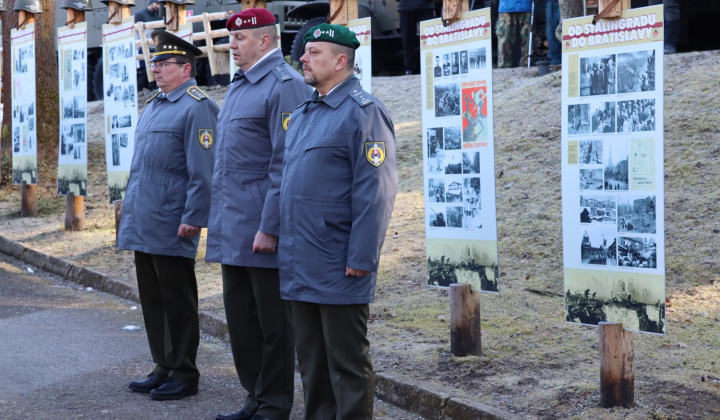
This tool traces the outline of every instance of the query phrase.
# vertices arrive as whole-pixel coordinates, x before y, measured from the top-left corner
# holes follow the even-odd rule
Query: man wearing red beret
[[[242,385],[248,394],[239,412],[217,415],[218,420],[285,420],[289,418],[294,394],[294,344],[290,304],[281,300],[279,290],[278,257],[276,249],[279,232],[279,196],[288,117],[312,92],[300,75],[287,64],[277,46],[277,34],[274,16],[266,9],[254,8],[230,16],[226,25],[231,34],[230,45],[234,61],[239,68],[234,76],[218,118],[217,151],[213,175],[206,261],[222,263],[223,297],[235,367]]]

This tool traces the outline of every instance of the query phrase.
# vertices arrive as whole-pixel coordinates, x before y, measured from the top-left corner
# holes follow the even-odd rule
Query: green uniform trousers
[[[199,344],[199,325],[197,284],[194,270],[195,260],[184,257],[156,255],[135,251],[135,262],[141,305],[151,353],[156,366],[153,372],[160,376],[170,376],[196,386],[200,377],[196,362],[197,351]]]
[[[306,420],[371,420],[373,415],[374,375],[369,355],[369,342],[367,338],[367,322],[369,315],[369,304],[343,305],[318,304],[292,300],[293,320],[295,331],[298,362],[303,384]]]
[[[527,66],[528,54],[528,44],[529,40],[531,13],[499,13],[495,31],[498,39],[498,68],[513,67],[513,50],[520,39],[520,66]]]
[[[242,408],[249,412],[275,420],[287,420],[290,415],[294,394],[294,342],[291,307],[290,303],[281,299],[279,288],[279,275],[277,269],[222,265],[223,291],[224,305],[235,367],[242,386],[248,393]]]

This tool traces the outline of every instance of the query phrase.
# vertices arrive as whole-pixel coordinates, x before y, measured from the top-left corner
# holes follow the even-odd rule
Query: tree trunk
[[[559,0],[559,4],[561,13],[561,20],[577,17],[584,16],[583,4],[583,0]],[[562,22],[556,29],[556,36],[558,40],[562,41]]]

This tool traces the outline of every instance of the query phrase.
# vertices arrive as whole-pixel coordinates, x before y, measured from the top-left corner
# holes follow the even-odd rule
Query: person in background
[[[148,7],[134,14],[135,22],[149,22],[161,20],[159,12],[160,4],[157,0],[148,0]],[[155,86],[149,82],[146,69],[146,64],[144,60],[137,60],[137,90],[140,91],[145,88],[154,90]],[[150,36],[153,31],[152,29],[145,29],[145,37],[150,39]],[[154,53],[154,48],[150,45],[150,53]],[[138,52],[143,53],[140,49]]]
[[[250,8],[231,16],[225,24],[230,34],[230,48],[234,62],[238,67],[219,115],[217,150],[213,179],[207,244],[206,261],[222,263],[223,299],[234,363],[241,384],[247,393],[239,412],[217,415],[216,420],[285,420],[289,418],[294,396],[294,343],[290,302],[280,300],[277,243],[280,227],[279,197],[288,118],[298,105],[310,96],[312,89],[304,83],[301,75],[286,63],[278,46],[275,16],[265,8]]]
[[[680,19],[680,7],[677,0],[648,0],[649,6],[663,4],[664,14],[664,54],[673,54],[677,52],[677,45],[679,33]]]
[[[401,37],[402,37],[404,70],[406,75],[413,74],[419,74],[420,70],[419,41],[418,30],[419,32],[419,22],[431,19],[435,17],[435,0],[399,0],[397,8],[399,13]]]
[[[499,12],[496,27],[496,35],[498,39],[498,68],[505,68],[514,67],[513,58],[513,53],[517,47],[519,40],[520,54],[520,66],[526,66],[528,62],[528,47],[532,5],[532,0],[500,0],[498,10]]]
[[[151,354],[156,366],[146,379],[130,382],[129,387],[133,392],[148,393],[153,400],[175,400],[197,394],[200,374],[196,364],[199,336],[198,293],[195,272],[195,263],[201,228],[207,226],[210,207],[210,192],[215,153],[213,141],[217,123],[218,106],[197,87],[195,79],[195,58],[203,53],[200,49],[168,32],[159,29],[151,34],[157,48],[151,63],[159,89],[147,102],[137,124],[134,150],[117,239],[118,249],[134,250],[139,295]]]
[[[558,0],[546,0],[545,8],[546,24],[546,33],[548,48],[547,58],[551,67],[551,70],[559,70],[562,62],[562,45],[555,35],[555,31],[561,20],[561,14]]]
[[[374,374],[370,358],[367,328],[369,305],[374,299],[381,250],[389,223],[398,186],[394,127],[387,110],[375,97],[364,91],[352,72],[355,51],[360,45],[353,33],[343,26],[322,24],[310,29],[304,37],[305,53],[301,58],[305,82],[317,89],[312,96],[292,114],[286,140],[285,159],[280,197],[280,232],[278,249],[281,297],[292,302],[297,358],[303,386],[306,419],[370,420],[373,416]]]

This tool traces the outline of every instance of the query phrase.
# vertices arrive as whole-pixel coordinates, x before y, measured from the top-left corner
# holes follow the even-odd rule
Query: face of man
[[[333,52],[332,44],[327,42],[307,42],[305,49],[305,54],[299,59],[303,64],[304,80],[307,84],[316,88],[322,95],[322,87],[326,86],[328,82],[334,79],[338,72],[337,69],[339,56]]]
[[[167,59],[153,62],[154,67],[152,68],[158,88],[164,93],[170,93],[189,79],[190,69],[190,63],[184,63],[181,64],[177,62],[177,57],[174,56]]]
[[[147,7],[149,11],[155,12],[159,9],[159,5],[160,6],[158,2],[154,2]]]
[[[437,58],[436,56],[435,61],[436,66],[440,66],[439,65],[440,60],[438,56]]]
[[[236,65],[244,71],[249,70],[263,55],[260,49],[262,42],[262,37],[252,29],[242,29],[231,32],[230,42],[229,46],[232,51],[233,59]]]

